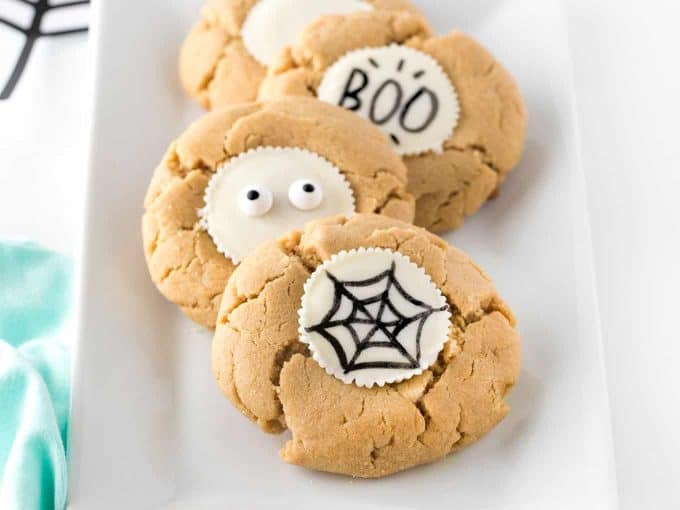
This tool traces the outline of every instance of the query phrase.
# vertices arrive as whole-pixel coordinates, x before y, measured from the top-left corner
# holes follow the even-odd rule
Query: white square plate
[[[492,275],[502,295],[517,312],[523,343],[523,371],[510,399],[513,410],[503,423],[480,442],[443,461],[381,480],[357,480],[311,472],[282,463],[276,454],[286,437],[267,436],[233,410],[213,383],[209,365],[210,334],[191,324],[158,294],[149,278],[143,257],[140,230],[143,197],[152,172],[168,144],[199,112],[181,92],[175,72],[178,45],[197,14],[201,0],[102,0],[98,6],[93,36],[98,49],[95,112],[81,290],[81,324],[75,373],[71,442],[71,509],[214,508],[429,508],[433,506],[466,509],[608,509],[616,506],[608,406],[593,278],[589,229],[572,90],[571,63],[563,5],[556,1],[417,0],[441,33],[457,26],[486,44],[517,77],[527,102],[530,119],[526,156],[504,186],[501,196],[448,239],[464,249]]]

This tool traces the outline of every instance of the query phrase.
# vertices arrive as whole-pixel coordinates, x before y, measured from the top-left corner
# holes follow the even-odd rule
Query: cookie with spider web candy
[[[315,360],[330,374],[346,383],[366,387],[381,386],[413,377],[434,363],[448,337],[450,313],[446,300],[427,274],[404,255],[385,249],[359,249],[339,252],[316,270],[305,284],[299,316],[300,340],[308,345]]]
[[[439,459],[475,442],[495,427],[510,410],[505,398],[517,379],[521,361],[520,342],[512,312],[499,295],[488,275],[464,253],[423,229],[404,222],[372,214],[355,214],[351,218],[337,217],[314,221],[282,238],[266,242],[244,259],[228,280],[222,300],[211,351],[212,370],[220,390],[240,412],[267,433],[291,432],[279,452],[283,461],[307,468],[359,477],[378,478]],[[385,358],[401,367],[359,367],[359,362],[385,362]],[[417,330],[421,324],[419,372],[396,343],[418,362]],[[345,342],[339,351],[320,333],[322,329]],[[371,374],[396,381],[379,384],[381,379],[356,380]],[[357,332],[356,342],[347,328],[351,325]],[[350,363],[358,349],[364,354]],[[345,368],[337,353],[345,355]],[[363,342],[374,347],[357,348]]]

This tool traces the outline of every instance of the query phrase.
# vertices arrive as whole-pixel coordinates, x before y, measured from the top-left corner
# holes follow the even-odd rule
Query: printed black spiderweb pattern
[[[58,37],[85,32],[89,29],[85,26],[79,27],[69,27],[46,31],[42,29],[42,22],[46,14],[51,11],[56,11],[89,4],[91,0],[67,0],[60,3],[54,3],[49,0],[15,0],[16,3],[24,4],[33,11],[30,26],[23,27],[4,16],[0,12],[0,24],[24,35],[24,44],[18,55],[16,63],[4,87],[0,88],[0,100],[8,99],[12,94],[18,83],[24,71],[37,40],[43,37]]]
[[[389,269],[373,277],[358,281],[342,281],[326,270],[326,275],[334,286],[334,300],[329,310],[319,324],[304,329],[308,332],[320,334],[332,346],[345,373],[370,368],[405,369],[419,369],[421,354],[421,335],[426,322],[433,314],[449,310],[447,305],[435,308],[409,294],[403,287],[396,277],[396,263],[393,261]],[[357,362],[360,355],[368,348],[380,348],[396,350],[399,354],[401,361],[375,361]],[[339,327],[345,328],[353,340],[355,349],[353,354],[347,352],[338,338],[331,330]],[[416,322],[415,352],[409,352],[400,337],[404,330]],[[391,288],[417,309],[417,313],[403,311],[399,309],[400,305],[390,298]],[[366,298],[360,299],[351,290],[379,286],[381,290]],[[337,318],[342,307],[343,299],[347,299],[351,304],[351,313],[344,319]],[[371,328],[364,328],[365,333],[359,334],[358,325],[369,325]],[[379,331],[386,340],[373,340]],[[378,304],[376,313],[369,308],[374,304]],[[392,314],[391,318],[385,318],[388,312]]]

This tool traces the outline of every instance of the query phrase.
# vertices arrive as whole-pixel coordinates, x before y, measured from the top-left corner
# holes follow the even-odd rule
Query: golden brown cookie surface
[[[258,4],[258,0],[208,0],[201,11],[201,20],[195,24],[185,39],[180,51],[179,60],[179,74],[182,85],[189,94],[206,109],[220,108],[229,105],[256,100],[259,87],[266,74],[266,66],[259,62],[248,50],[244,43],[241,31],[252,9]],[[407,11],[419,16],[417,9],[407,0],[364,0],[376,10],[395,11]]]
[[[393,219],[372,215],[357,215],[351,219],[331,218],[311,223],[301,232],[294,232],[279,241],[266,242],[234,272],[225,290],[212,349],[213,372],[220,387],[233,404],[268,433],[290,429],[293,435],[280,452],[285,461],[314,469],[363,477],[380,477],[438,459],[476,441],[491,429],[509,412],[504,398],[517,379],[520,362],[519,340],[511,311],[505,306],[488,277],[463,253],[424,230]],[[306,281],[316,268],[340,251],[360,248],[383,248],[401,253],[424,269],[445,297],[452,313],[450,335],[436,362],[421,374],[401,382],[368,388],[344,383],[321,368],[299,340],[298,312]]]
[[[464,222],[465,217],[475,213],[497,190],[521,157],[526,134],[526,113],[520,92],[513,78],[491,54],[469,36],[455,31],[446,36],[432,37],[422,19],[403,13],[370,12],[338,16],[324,16],[306,28],[296,45],[283,54],[276,65],[271,66],[260,90],[260,98],[273,98],[289,95],[322,96],[325,78],[343,61],[365,48],[379,49],[395,45],[413,49],[434,60],[448,78],[457,96],[457,119],[451,123],[448,136],[434,138],[431,142],[438,143],[438,150],[403,154],[409,170],[409,189],[417,199],[416,224],[437,232],[456,228]],[[358,111],[378,124],[394,140],[396,149],[401,138],[413,131],[406,124],[410,96],[401,93],[391,82],[401,82],[403,77],[411,78],[411,74],[400,74],[402,65],[390,63],[390,74],[385,73],[384,64],[367,55],[359,65],[349,64],[340,88],[344,95],[335,94],[330,101]],[[436,83],[421,71],[412,76],[436,92]],[[385,99],[396,96],[402,101],[391,110]],[[370,80],[384,84],[376,90],[365,84]],[[398,131],[391,132],[390,124],[397,125]],[[438,110],[442,111],[443,101],[439,99]]]
[[[305,98],[289,98],[269,103],[243,105],[209,113],[189,127],[171,146],[155,172],[146,197],[143,224],[144,249],[151,276],[161,292],[196,322],[213,328],[226,281],[236,265],[218,250],[214,241],[201,223],[199,212],[205,205],[206,188],[218,169],[243,154],[261,147],[276,147],[302,149],[320,156],[337,167],[350,186],[357,212],[374,212],[412,222],[414,211],[414,200],[406,191],[406,169],[401,160],[392,151],[383,135],[371,124],[342,109]]]

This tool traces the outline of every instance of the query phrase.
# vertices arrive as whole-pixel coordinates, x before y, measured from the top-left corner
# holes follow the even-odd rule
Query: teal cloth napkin
[[[66,461],[70,386],[69,351],[56,334],[71,305],[72,266],[69,259],[30,243],[16,244],[0,244],[0,510],[64,509],[66,503],[67,489],[67,465]]]

